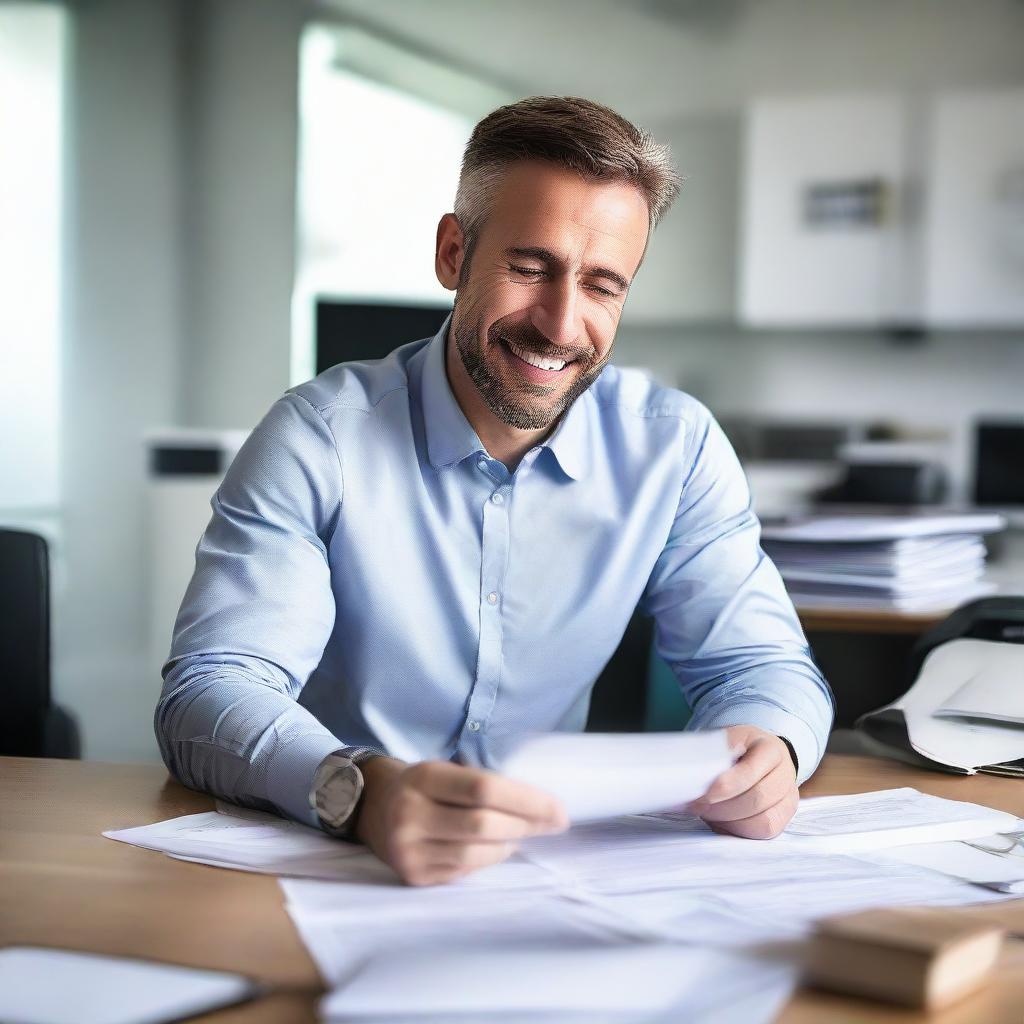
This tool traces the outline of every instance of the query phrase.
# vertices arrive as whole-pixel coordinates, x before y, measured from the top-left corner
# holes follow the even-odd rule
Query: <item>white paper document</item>
[[[1024,895],[1024,831],[1013,834],[997,834],[961,841],[921,844],[885,851],[877,856],[885,860],[915,865],[1001,892]]]
[[[630,1022],[686,1021],[690,1024],[759,1024],[774,1019],[798,980],[796,966],[783,960],[688,946],[662,944],[598,947],[583,945],[466,946],[458,938],[430,949],[409,950],[377,958],[320,1003],[321,1016],[328,1021],[445,1021],[460,1020]]]
[[[8,1024],[156,1024],[190,1018],[245,999],[258,992],[256,984],[241,975],[69,950],[28,947],[0,948],[0,1020]]]
[[[889,516],[868,514],[858,515],[816,516],[795,522],[764,526],[762,536],[765,540],[840,543],[876,542],[960,534],[981,534],[1001,531],[1006,527],[1005,517],[995,513],[968,513],[963,514]]]
[[[340,842],[320,831],[268,813],[233,808],[184,816],[155,824],[102,833],[108,838],[164,853],[176,858],[215,866],[283,876],[344,879],[391,878],[394,874],[361,846]]]
[[[702,796],[717,777],[731,766],[737,756],[730,750],[724,729],[715,731],[636,734],[597,734],[551,733],[526,739],[500,760],[497,768],[505,775],[549,792],[560,800],[573,822],[677,807]]]
[[[975,804],[936,797],[909,787],[861,794],[820,797],[804,799],[782,837],[785,842],[799,843],[804,848],[854,852],[945,840],[968,839],[994,832],[1013,831],[1024,825],[1017,817],[1009,813]]]

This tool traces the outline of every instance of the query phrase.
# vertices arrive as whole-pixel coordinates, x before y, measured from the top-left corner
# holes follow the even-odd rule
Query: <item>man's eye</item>
[[[544,276],[545,271],[535,268],[530,268],[513,265],[510,265],[510,270],[522,276],[533,278]]]
[[[610,290],[597,285],[590,285],[589,288],[596,293],[603,297],[613,297],[617,294]]]

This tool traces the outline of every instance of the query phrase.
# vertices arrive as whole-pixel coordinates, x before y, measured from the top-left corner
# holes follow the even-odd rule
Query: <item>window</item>
[[[485,111],[507,100],[490,87],[347,28],[312,26],[304,33],[300,58],[300,131],[298,172],[297,269],[293,308],[292,383],[308,378],[314,371],[312,310],[317,296],[401,304],[450,305],[451,295],[438,284],[433,269],[436,225],[442,213],[452,210],[462,153],[476,119]],[[457,98],[455,103],[437,99],[438,93]]]
[[[59,348],[61,312],[61,283],[63,84],[64,11],[56,7],[24,4],[0,6],[0,281],[0,513],[7,519],[32,516],[54,510],[59,500]]]

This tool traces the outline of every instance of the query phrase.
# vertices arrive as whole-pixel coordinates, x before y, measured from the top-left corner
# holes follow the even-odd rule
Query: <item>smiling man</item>
[[[693,711],[691,728],[726,728],[741,757],[694,807],[716,828],[754,839],[778,835],[798,805],[797,787],[818,765],[832,719],[831,693],[815,667],[777,571],[763,553],[742,470],[712,415],[692,397],[608,365],[624,303],[654,227],[674,198],[678,185],[665,148],[608,108],[579,98],[533,98],[495,111],[476,126],[465,155],[455,207],[438,226],[435,267],[440,283],[455,292],[454,311],[434,338],[408,343],[379,362],[340,364],[285,395],[256,428],[219,487],[175,631],[155,724],[165,762],[181,782],[243,804],[273,809],[344,838],[358,838],[415,885],[446,881],[507,857],[520,838],[565,827],[564,811],[546,794],[489,770],[502,746],[522,732],[583,729],[592,686],[638,605],[655,617],[658,650],[671,666]]]

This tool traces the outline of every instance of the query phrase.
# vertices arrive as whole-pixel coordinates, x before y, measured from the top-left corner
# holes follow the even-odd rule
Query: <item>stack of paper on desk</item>
[[[952,607],[995,590],[983,580],[986,552],[979,535],[1004,528],[1005,521],[993,513],[949,516],[826,516],[778,526],[765,527],[762,534],[764,549],[777,565],[796,604],[806,606],[922,611]]]

